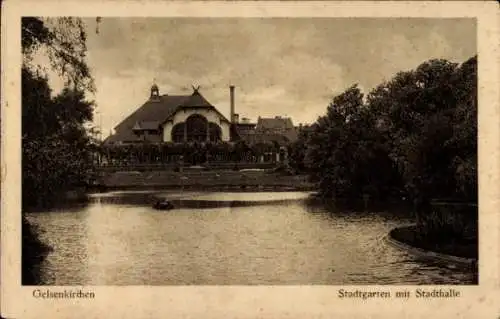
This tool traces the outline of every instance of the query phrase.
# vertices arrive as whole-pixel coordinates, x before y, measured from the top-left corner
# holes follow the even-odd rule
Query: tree
[[[85,101],[83,93],[65,89],[57,96],[50,98],[50,91],[46,78],[37,77],[24,68],[22,81],[24,94],[22,98],[23,112],[22,162],[23,166],[23,204],[28,205],[50,204],[52,199],[57,198],[62,191],[69,190],[84,184],[93,164],[93,153],[97,143],[88,133],[83,124],[92,118],[92,103]]]
[[[477,57],[472,57],[461,65],[456,71],[453,81],[453,85],[457,88],[455,91],[457,104],[454,112],[452,116],[452,126],[453,134],[451,139],[447,141],[447,146],[455,150],[451,165],[455,175],[457,195],[464,198],[464,199],[477,202],[478,191],[477,162],[477,140],[478,136],[477,129]]]
[[[307,172],[307,169],[305,161],[306,157],[306,152],[309,141],[308,141],[310,133],[311,127],[307,125],[300,128],[297,140],[291,144],[288,148],[288,150],[290,165],[295,171],[299,173],[303,173]]]
[[[458,139],[462,141],[471,141],[469,148],[469,153],[474,153],[474,123],[469,120],[475,118],[475,114],[466,111],[459,114],[469,114],[467,123],[458,124],[457,111],[461,109],[462,101],[475,101],[475,96],[471,90],[474,86],[463,81],[466,75],[461,74],[457,64],[442,60],[430,60],[423,63],[414,70],[397,74],[393,79],[374,90],[368,97],[368,102],[372,108],[378,109],[382,115],[382,119],[388,123],[391,143],[391,157],[398,165],[408,190],[414,198],[447,197],[456,197],[456,169],[462,153],[452,141],[457,141],[458,126],[471,133],[466,137]],[[470,82],[474,82],[475,74],[470,74]]]
[[[23,195],[23,205],[36,205],[41,202],[48,203],[61,192],[84,184],[87,175],[93,163],[92,153],[96,150],[96,143],[86,126],[93,118],[93,102],[86,101],[85,92],[94,90],[92,78],[85,60],[86,48],[86,35],[83,23],[80,19],[69,18],[43,19],[25,16],[22,20],[22,50],[23,54],[22,83]],[[65,79],[65,88],[56,96],[52,98],[52,92],[48,84],[48,70],[34,63],[33,57],[38,54],[48,55],[51,70]]]
[[[24,17],[21,22],[22,30],[22,51],[23,55],[22,74],[22,194],[23,211],[34,205],[50,204],[57,194],[76,186],[84,181],[89,165],[88,156],[95,148],[95,144],[87,134],[84,124],[92,119],[92,104],[84,100],[84,91],[94,91],[93,81],[85,61],[86,45],[86,35],[81,20],[72,18],[43,19],[32,17]],[[39,264],[49,249],[39,238],[37,229],[22,216],[22,284],[37,284],[36,268],[32,265]],[[59,95],[53,98],[47,79],[48,70],[33,62],[36,54],[46,55],[49,59],[51,69],[64,79],[66,87]]]
[[[32,71],[46,73],[47,69],[33,63],[33,57],[37,54],[42,54],[48,57],[50,64],[50,68],[64,79],[66,86],[72,85],[77,91],[88,91],[93,92],[95,89],[94,82],[85,59],[87,50],[86,43],[87,36],[84,24],[81,19],[69,17],[57,18],[51,18],[23,17],[21,22],[22,30],[22,39],[23,67]]]
[[[416,69],[397,73],[392,79],[377,86],[365,98],[355,84],[333,99],[326,111],[308,130],[307,136],[301,136],[292,149],[291,158],[298,163],[302,157],[312,180],[318,182],[320,192],[327,197],[357,198],[364,193],[383,200],[392,194],[404,192],[423,206],[432,198],[461,198],[477,201],[477,59],[473,57],[461,65],[440,59],[429,60],[419,65]],[[301,149],[305,149],[305,157],[301,153]]]
[[[360,124],[363,120],[363,95],[358,87],[354,85],[341,94],[335,97],[328,107],[326,116],[321,116],[312,127],[309,138],[309,146],[306,153],[306,164],[309,168],[313,180],[318,182],[320,191],[325,196],[332,197],[353,197],[359,188],[358,184],[363,180],[361,173],[364,152],[357,150],[364,145],[356,143],[366,135],[364,129]]]

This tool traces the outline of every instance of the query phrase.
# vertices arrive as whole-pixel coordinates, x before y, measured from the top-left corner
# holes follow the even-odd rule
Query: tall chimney
[[[234,91],[235,87],[234,85],[230,85],[230,122],[233,123],[234,123],[235,109],[235,107],[234,102],[235,104],[234,97]]]

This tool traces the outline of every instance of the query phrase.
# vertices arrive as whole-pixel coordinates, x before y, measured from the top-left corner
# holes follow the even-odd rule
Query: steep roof
[[[291,118],[275,117],[273,118],[259,118],[257,124],[256,128],[259,130],[278,129],[283,129],[285,130],[294,128]]]
[[[183,102],[179,107],[180,109],[187,108],[207,108],[212,110],[218,114],[222,119],[228,122],[230,122],[227,118],[214,107],[211,103],[207,101],[203,95],[202,96],[196,88],[193,93],[188,97]],[[165,118],[166,121],[169,118]]]
[[[144,104],[115,127],[115,130],[132,129],[134,125],[138,122],[143,122],[160,121],[167,118],[174,113],[178,106],[182,104],[182,103],[191,96],[171,95],[163,95],[159,97],[159,100],[147,100]]]
[[[288,129],[278,132],[274,132],[270,130],[259,130],[255,129],[255,124],[243,124],[243,126],[239,123],[234,125],[238,138],[245,141],[250,144],[263,143],[272,142],[276,142],[281,145],[285,145],[297,140],[298,136],[296,128]]]
[[[206,107],[210,108],[215,107],[207,101],[199,92],[198,90],[195,90],[192,95],[188,96],[186,100],[183,101],[182,106],[185,107]]]
[[[158,130],[160,126],[160,121],[139,121],[141,122],[136,122],[135,126],[134,124],[133,130]]]
[[[256,132],[264,133],[263,137],[264,136],[268,136],[267,138],[275,139],[275,137],[270,137],[273,136],[276,134],[265,134],[266,133],[276,133],[284,137],[289,141],[292,142],[296,141],[298,137],[298,133],[292,122],[291,118],[287,117],[280,117],[278,116],[273,118],[259,118],[256,127]],[[279,129],[279,133],[275,132]]]
[[[189,95],[162,95],[157,99],[148,99],[144,104],[115,127],[115,133],[106,139],[105,143],[142,141],[143,137],[137,136],[133,130],[150,130],[157,129],[163,123],[176,113],[176,111],[183,108],[200,107],[210,108],[216,112],[225,120],[229,122],[225,116],[223,115],[211,104],[195,89],[193,93]]]
[[[134,126],[138,125],[142,127],[141,123],[150,123],[156,121],[160,121],[167,118],[173,114],[179,106],[190,96],[172,95],[161,95],[158,100],[149,99],[144,104],[115,127],[115,134],[108,137],[104,143],[126,141],[138,141],[142,140],[133,133]]]

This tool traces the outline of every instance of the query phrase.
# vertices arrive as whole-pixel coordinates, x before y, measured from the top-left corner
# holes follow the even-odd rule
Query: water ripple
[[[230,284],[234,285],[327,284],[471,284],[475,277],[470,271],[448,262],[423,259],[386,243],[385,236],[392,227],[408,223],[408,218],[384,213],[332,211],[320,205],[312,206],[305,201],[309,193],[218,193],[122,192],[93,197],[91,205],[77,209],[30,214],[29,219],[43,230],[42,239],[55,248],[42,265],[42,283],[53,285],[199,285]],[[157,197],[167,197],[175,202],[176,209],[165,212],[152,210],[151,203]]]

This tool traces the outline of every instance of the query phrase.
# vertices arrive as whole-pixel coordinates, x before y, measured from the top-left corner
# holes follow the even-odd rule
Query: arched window
[[[187,141],[206,141],[207,139],[208,129],[207,131],[208,122],[206,118],[201,115],[195,114],[188,117],[186,121],[187,131]]]
[[[172,129],[172,141],[178,143],[183,142],[184,140],[184,129],[185,123],[182,122],[175,125]]]
[[[213,142],[217,142],[221,140],[221,129],[217,124],[210,122],[209,125],[210,129],[209,127],[210,141]]]
[[[191,142],[195,141],[202,142],[210,141],[212,142],[216,142],[221,140],[222,132],[220,126],[212,122],[208,122],[208,121],[203,115],[195,114],[188,117],[185,122],[176,124],[172,130],[172,141],[177,142]]]

